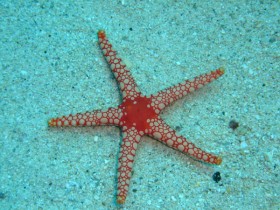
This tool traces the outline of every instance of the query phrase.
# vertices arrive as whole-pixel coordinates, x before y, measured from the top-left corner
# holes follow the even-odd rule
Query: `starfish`
[[[211,82],[224,74],[224,70],[221,68],[199,76],[191,80],[187,80],[174,86],[168,88],[150,96],[143,95],[139,90],[130,72],[117,53],[112,47],[112,45],[108,40],[105,31],[101,30],[98,33],[99,45],[119,85],[122,95],[122,103],[116,107],[109,108],[105,111],[97,110],[81,113],[50,119],[48,123],[51,127],[55,126],[59,127],[66,126],[82,126],[113,125],[121,128],[123,137],[118,162],[118,170],[117,203],[124,204],[126,199],[132,172],[133,163],[137,148],[142,136],[146,135],[151,137],[174,149],[190,156],[198,160],[212,164],[220,165],[223,160],[219,157],[204,151],[193,144],[184,137],[179,135],[168,125],[162,120],[159,114],[165,107],[177,100]]]

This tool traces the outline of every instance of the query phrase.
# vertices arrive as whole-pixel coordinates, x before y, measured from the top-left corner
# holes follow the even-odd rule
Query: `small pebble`
[[[229,127],[233,130],[235,130],[238,126],[239,128],[239,123],[234,120],[231,120],[229,123]]]
[[[246,142],[244,141],[242,141],[240,146],[241,146],[242,149],[246,148],[248,146]]]
[[[220,172],[215,172],[212,177],[215,182],[218,183],[221,179],[221,177]]]
[[[94,136],[93,140],[95,141],[93,142],[97,142],[98,140],[98,136]]]
[[[171,196],[172,201],[175,201],[173,202],[177,201],[175,197],[173,196]]]

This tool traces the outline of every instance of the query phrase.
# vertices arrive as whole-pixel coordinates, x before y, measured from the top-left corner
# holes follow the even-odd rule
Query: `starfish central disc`
[[[148,119],[152,119],[157,117],[157,115],[154,109],[150,104],[151,104],[151,99],[144,96],[139,96],[134,99],[135,100],[128,99],[120,105],[120,107],[123,111],[123,115],[121,119],[122,123],[123,121],[123,126],[125,126],[128,128],[134,127],[139,131],[144,131],[145,129],[149,129],[150,125],[149,127]]]

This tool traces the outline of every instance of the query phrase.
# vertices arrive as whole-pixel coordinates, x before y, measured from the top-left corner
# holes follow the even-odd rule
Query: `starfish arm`
[[[122,115],[121,109],[117,108],[109,108],[109,109],[105,111],[99,110],[88,112],[83,113],[79,113],[74,115],[71,114],[67,116],[63,116],[58,118],[53,118],[49,120],[48,124],[52,127],[78,126],[84,126],[105,125],[114,125],[119,126]]]
[[[153,104],[157,113],[165,107],[172,103],[173,102],[181,98],[191,92],[200,88],[218,78],[224,74],[224,69],[222,68],[217,69],[217,70],[198,76],[191,80],[187,80],[182,83],[180,83],[177,85],[173,86],[161,91],[156,94],[151,96]]]
[[[119,84],[119,86],[121,90],[123,98],[125,99],[129,98],[133,100],[135,98],[140,95],[140,92],[134,80],[131,75],[130,71],[126,68],[126,66],[122,61],[122,59],[118,56],[116,51],[112,48],[112,44],[108,41],[105,31],[100,30],[98,33],[99,43],[104,56],[106,59],[115,77]]]
[[[193,157],[198,160],[201,161],[213,164],[217,164],[217,165],[221,164],[222,160],[220,157],[211,154],[204,151],[197,147],[192,143],[190,142],[185,138],[176,134],[174,130],[169,127],[164,121],[159,118],[155,119],[153,119],[149,121],[151,128],[149,131],[148,135],[156,139],[170,147],[183,153]]]
[[[139,132],[136,128],[133,127],[123,131],[123,140],[121,146],[119,158],[118,177],[118,183],[117,202],[122,205],[125,201],[128,191],[132,168],[136,151],[138,145],[140,140],[141,136]]]

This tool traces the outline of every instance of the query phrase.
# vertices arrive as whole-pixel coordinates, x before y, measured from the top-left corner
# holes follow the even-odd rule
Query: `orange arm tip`
[[[104,39],[106,36],[105,31],[103,30],[99,30],[98,33],[98,38]]]
[[[216,69],[220,71],[221,75],[225,73],[225,71],[224,67],[219,67],[221,68]]]
[[[220,165],[222,162],[222,158],[221,157],[217,157],[216,162],[215,160],[215,164]]]

